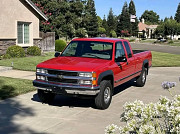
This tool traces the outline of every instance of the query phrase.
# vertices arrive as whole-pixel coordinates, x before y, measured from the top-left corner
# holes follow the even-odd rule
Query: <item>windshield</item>
[[[72,41],[67,47],[64,51],[61,56],[67,56],[78,57],[82,57],[95,58],[111,60],[112,59],[112,55],[113,43],[102,42],[86,41]]]

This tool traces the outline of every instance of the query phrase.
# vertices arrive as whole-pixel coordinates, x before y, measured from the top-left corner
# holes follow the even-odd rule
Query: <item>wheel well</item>
[[[108,76],[103,77],[102,81],[105,80],[110,80],[110,82],[113,88],[114,88],[114,79],[112,75],[108,75]]]
[[[148,76],[148,71],[149,67],[147,66],[149,66],[147,62],[146,64],[145,62],[144,67],[145,68],[147,69],[147,74]]]

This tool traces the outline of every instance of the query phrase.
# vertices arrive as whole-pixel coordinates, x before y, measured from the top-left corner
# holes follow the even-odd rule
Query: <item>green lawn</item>
[[[15,96],[20,95],[18,94],[22,94],[32,91],[36,90],[35,89],[32,84],[32,81],[30,80],[17,79],[4,77],[0,77],[0,100]]]
[[[152,63],[153,67],[180,67],[180,55],[166,53],[156,52],[152,52]]]
[[[141,40],[140,43],[153,43],[157,40],[155,39],[148,39],[144,40]]]
[[[0,66],[6,66],[10,67],[12,64],[13,61],[13,69],[28,71],[35,71],[36,69],[36,65],[39,64],[39,63],[54,57],[54,52],[49,52],[51,53],[46,53],[41,56],[28,57],[20,58],[15,58],[4,60],[0,60]]]

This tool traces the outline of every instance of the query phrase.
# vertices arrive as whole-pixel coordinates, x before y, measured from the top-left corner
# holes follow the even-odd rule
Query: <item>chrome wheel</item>
[[[111,91],[110,87],[106,87],[106,89],[104,91],[104,101],[107,105],[109,103],[111,95],[111,93],[110,89]]]
[[[146,72],[144,71],[142,75],[142,83],[145,83],[146,79]]]

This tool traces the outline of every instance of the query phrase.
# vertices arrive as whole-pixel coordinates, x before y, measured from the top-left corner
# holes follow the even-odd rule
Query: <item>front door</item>
[[[115,45],[115,63],[114,74],[115,86],[119,85],[119,84],[123,83],[127,75],[128,70],[128,66],[127,62],[119,62],[119,60],[117,59],[125,57],[126,58],[124,46],[123,46],[122,42],[117,42]]]

